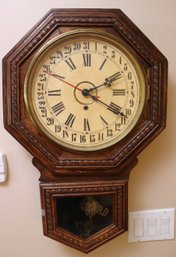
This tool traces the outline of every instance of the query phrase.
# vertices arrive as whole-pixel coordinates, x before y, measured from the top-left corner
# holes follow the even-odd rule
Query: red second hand
[[[82,92],[84,91],[78,87],[74,86],[76,85],[71,84],[68,82],[62,79],[64,77],[58,76],[60,75],[50,73],[46,71],[45,72],[45,73],[55,78],[68,85],[71,87],[73,87],[73,88]],[[89,96],[94,100],[98,99],[99,97],[98,95],[97,97],[90,94],[87,96]]]
[[[52,74],[48,72],[44,72],[51,76],[57,79],[70,86],[82,92],[82,90],[81,89],[77,87],[62,79],[62,77],[56,74]]]

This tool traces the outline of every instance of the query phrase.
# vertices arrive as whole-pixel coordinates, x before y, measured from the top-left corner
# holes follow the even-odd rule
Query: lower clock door
[[[49,183],[41,182],[40,186],[41,192],[42,213],[44,234],[49,237],[84,252],[88,252],[103,244],[127,230],[127,180],[116,180],[114,181],[83,182],[61,183]]]

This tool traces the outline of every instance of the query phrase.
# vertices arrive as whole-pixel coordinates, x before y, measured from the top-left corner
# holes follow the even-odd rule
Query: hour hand
[[[95,87],[89,89],[89,93],[90,92],[94,90],[103,86],[106,86],[110,87],[114,81],[115,81],[121,78],[122,77],[122,73],[120,71],[118,72],[117,72],[109,77],[105,78],[105,81],[101,84],[99,86],[95,86]]]
[[[121,72],[118,72],[105,79],[104,85],[110,87],[114,81],[115,81],[121,78],[122,76]]]

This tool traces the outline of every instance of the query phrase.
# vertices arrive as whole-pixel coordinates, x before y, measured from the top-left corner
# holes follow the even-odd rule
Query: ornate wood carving
[[[87,182],[61,183],[41,183],[40,185],[41,191],[42,209],[44,230],[44,234],[54,239],[74,247],[80,249],[86,253],[90,251],[99,246],[108,240],[113,238],[127,230],[127,210],[125,202],[127,201],[127,181],[121,180],[116,181],[111,181]],[[82,196],[86,195],[104,195],[109,194],[113,196],[113,201],[115,201],[113,212],[112,224],[88,238],[85,239],[80,236],[74,235],[68,236],[68,232],[62,228],[57,226],[56,221],[52,218],[56,216],[55,214],[55,201],[57,197],[64,197],[69,196],[76,197],[77,195]]]

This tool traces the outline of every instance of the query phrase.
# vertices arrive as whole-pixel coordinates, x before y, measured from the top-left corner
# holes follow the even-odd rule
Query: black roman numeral
[[[125,116],[121,116],[121,125],[126,125],[127,119],[127,117]]]
[[[83,57],[83,62],[84,66],[91,66],[91,54],[86,53],[86,55],[84,52]]]
[[[107,127],[108,124],[104,118],[100,115],[100,117],[103,123],[103,125],[106,125]]]
[[[60,114],[61,112],[65,110],[65,106],[64,106],[63,102],[60,102],[56,104],[57,105],[52,106],[52,109],[56,116]]]
[[[113,89],[113,96],[124,96],[125,94],[125,89]]]
[[[84,131],[90,131],[90,125],[88,119],[85,118],[84,121]]]
[[[71,58],[69,58],[66,60],[65,61],[67,64],[71,69],[71,70],[75,70],[76,68],[76,67]]]
[[[122,108],[114,103],[112,101],[108,107],[108,111],[109,110],[116,114],[120,114]]]
[[[75,116],[71,113],[70,113],[65,123],[66,126],[72,127],[75,120],[76,116]]]
[[[59,90],[49,90],[48,92],[48,96],[61,96],[61,89],[57,89]]]
[[[108,59],[104,59],[104,60],[101,65],[99,69],[100,69],[101,71],[104,66],[107,60]]]

